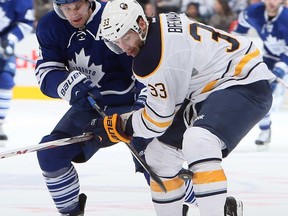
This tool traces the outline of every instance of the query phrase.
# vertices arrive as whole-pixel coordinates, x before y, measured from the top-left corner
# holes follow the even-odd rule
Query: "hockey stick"
[[[288,84],[281,78],[277,77],[276,80],[277,82],[281,84],[281,85],[287,89],[288,89]]]
[[[147,172],[150,176],[159,186],[166,194],[167,191],[165,187],[165,186],[162,181],[157,174],[153,171],[151,169],[147,163],[143,160],[136,150],[130,143],[126,143],[124,142],[129,149],[132,154],[134,157],[142,166]],[[95,109],[103,118],[106,116],[105,112],[101,109],[93,98],[92,96],[88,96],[87,98],[89,102]]]
[[[21,55],[14,53],[14,56],[17,58],[33,64],[36,64],[36,60],[31,59],[23,55]],[[1,46],[0,48],[0,55],[5,56],[4,54],[4,50]]]
[[[47,142],[36,145],[28,146],[23,148],[15,149],[3,152],[0,152],[0,159],[2,159],[10,157],[24,154],[32,152],[39,151],[43,150],[72,144],[89,140],[90,140],[95,136],[91,133],[85,133],[81,135],[68,138],[65,138],[57,140]]]
[[[25,56],[17,54],[15,54],[15,57],[24,61],[34,64],[36,64],[36,60],[31,59]]]

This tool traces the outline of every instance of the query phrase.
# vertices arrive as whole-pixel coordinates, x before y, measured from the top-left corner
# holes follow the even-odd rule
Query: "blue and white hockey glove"
[[[281,79],[283,79],[288,72],[288,66],[283,62],[277,62],[274,67],[272,71],[272,72],[277,78]],[[274,92],[278,83],[277,79],[275,81],[271,83],[271,88],[273,92]]]
[[[4,38],[0,40],[1,41],[0,48],[0,58],[3,59],[7,59],[12,56],[14,55],[15,43],[10,40],[6,39],[8,38]]]
[[[87,98],[89,92],[90,97],[91,95],[96,100],[99,105],[101,105],[101,102],[102,96],[97,87],[93,84],[91,80],[86,77],[85,75],[80,72],[75,70],[69,73],[66,78],[62,83],[60,83],[57,89],[57,92],[59,96],[69,102],[69,104],[78,110],[88,109],[92,109],[92,107],[88,101]]]

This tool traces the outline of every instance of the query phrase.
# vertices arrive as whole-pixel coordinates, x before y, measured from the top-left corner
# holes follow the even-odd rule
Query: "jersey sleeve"
[[[192,72],[193,56],[191,49],[186,49],[187,45],[184,38],[176,41],[172,38],[165,41],[164,50],[167,50],[159,60],[159,65],[150,73],[143,77],[136,76],[138,80],[145,84],[147,87],[147,98],[145,107],[135,112],[132,117],[132,124],[134,132],[134,136],[149,138],[161,136],[171,124],[178,109],[183,102],[189,89],[191,76]],[[179,48],[175,52],[171,53],[171,46],[176,46]],[[174,40],[174,44],[170,42]]]
[[[60,98],[57,92],[57,88],[60,83],[64,80],[66,75],[68,71],[65,64],[64,59],[61,55],[61,50],[59,44],[59,40],[62,40],[57,37],[56,31],[57,30],[53,31],[54,28],[46,28],[46,26],[51,25],[51,19],[48,18],[55,12],[47,13],[47,16],[42,17],[38,23],[36,31],[36,35],[39,45],[39,58],[36,65],[35,72],[36,78],[40,87],[41,91],[46,95],[53,98]]]
[[[15,4],[13,7],[10,7],[11,10],[15,10],[13,12],[13,18],[11,17],[14,20],[11,20],[11,26],[6,36],[7,38],[15,43],[16,43],[22,40],[26,34],[31,33],[33,30],[34,15],[33,4],[32,0],[20,0],[16,1],[16,0],[12,2]]]
[[[152,77],[146,78],[148,83],[147,92],[147,98],[145,107],[135,112],[132,117],[132,123],[134,131],[134,136],[138,136],[146,138],[157,137],[162,135],[172,123],[174,116],[176,112],[179,100],[184,100],[187,89],[183,80],[188,80],[191,78],[188,76],[181,76],[182,79],[180,79],[174,75],[180,71],[165,69],[159,69]],[[182,92],[182,99],[179,99],[179,93]]]
[[[244,35],[248,33],[249,29],[253,27],[256,24],[254,23],[257,18],[258,15],[263,13],[263,11],[265,8],[263,3],[262,2],[260,3],[256,3],[249,6],[239,13],[238,19],[238,23],[237,27],[233,32],[233,33],[240,34]]]

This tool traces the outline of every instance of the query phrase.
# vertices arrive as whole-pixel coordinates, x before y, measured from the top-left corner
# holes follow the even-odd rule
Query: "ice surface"
[[[247,135],[235,150],[223,163],[228,179],[228,193],[244,201],[244,216],[260,216],[287,215],[288,209],[288,132],[287,128],[288,112],[284,109],[272,114],[272,142],[266,150],[259,151],[253,142],[259,133],[257,126]],[[120,144],[112,147],[100,150],[89,162],[76,165],[80,177],[81,189],[88,197],[86,215],[117,216],[155,216],[148,186],[141,174],[135,174],[131,156],[126,146]],[[0,216],[47,216],[58,215],[42,177],[41,172],[37,162],[35,153],[30,153],[25,155],[17,156],[0,160]],[[50,132],[68,107],[67,102],[56,100],[34,100],[14,100],[5,125],[5,130],[9,137],[9,144],[0,150],[3,151],[37,144],[42,137]],[[188,215],[195,216],[199,215],[197,208],[192,207]]]

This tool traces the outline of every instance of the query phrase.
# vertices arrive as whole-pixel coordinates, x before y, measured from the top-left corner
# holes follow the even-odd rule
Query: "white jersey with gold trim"
[[[194,104],[203,101],[212,93],[218,90],[227,88],[231,86],[248,84],[262,80],[267,80],[271,83],[275,78],[264,63],[259,50],[247,37],[238,36],[234,36],[228,33],[189,19],[183,14],[170,13],[168,14],[162,14],[153,18],[150,24],[146,42],[144,46],[134,60],[133,70],[137,79],[148,86],[147,104],[144,109],[139,110],[133,114],[132,121],[134,132],[134,136],[138,136],[147,138],[161,136],[172,122],[178,105],[182,103],[185,98],[190,99]]]

